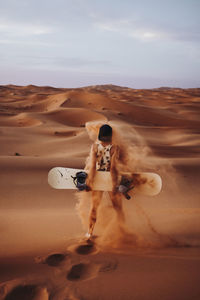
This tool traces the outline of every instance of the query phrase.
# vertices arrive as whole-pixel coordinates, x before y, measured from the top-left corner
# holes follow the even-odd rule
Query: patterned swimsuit
[[[110,171],[111,160],[111,156],[110,151],[112,147],[112,144],[106,145],[108,146],[104,146],[100,143],[97,143],[97,155],[96,170],[101,171]]]

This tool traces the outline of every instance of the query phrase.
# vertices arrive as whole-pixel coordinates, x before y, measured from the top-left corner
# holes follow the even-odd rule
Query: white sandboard
[[[122,175],[132,179],[134,187],[133,190],[135,192],[142,193],[140,194],[151,196],[157,195],[161,191],[162,185],[162,181],[159,175],[155,173],[142,172],[140,173],[123,173]],[[85,170],[79,169],[67,168],[59,167],[55,167],[49,171],[48,176],[48,182],[50,186],[56,189],[77,189],[72,177],[75,177],[77,172],[83,171]],[[100,191],[112,191],[112,180],[110,172],[101,171],[97,171],[94,178],[93,186],[93,190]],[[119,183],[121,178],[121,174],[119,177]]]

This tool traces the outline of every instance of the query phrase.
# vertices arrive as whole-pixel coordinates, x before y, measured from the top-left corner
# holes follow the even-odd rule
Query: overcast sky
[[[153,88],[162,86],[181,87],[200,87],[200,0],[0,0],[0,84],[37,85],[49,85],[57,87],[76,87],[99,84],[113,84],[135,88]]]

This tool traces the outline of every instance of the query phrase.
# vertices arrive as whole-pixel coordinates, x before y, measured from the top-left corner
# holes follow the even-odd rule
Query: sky
[[[184,88],[200,87],[200,0],[52,0],[0,0],[0,84],[34,85],[73,88],[84,86],[103,84],[111,84],[136,88],[179,87]]]

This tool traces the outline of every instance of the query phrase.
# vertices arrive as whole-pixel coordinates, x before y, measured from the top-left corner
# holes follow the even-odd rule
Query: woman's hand
[[[91,191],[93,186],[93,184],[92,179],[88,177],[86,180],[86,187],[87,185],[86,191]]]
[[[112,193],[115,194],[119,192],[118,186],[116,185],[115,184],[112,188]]]

